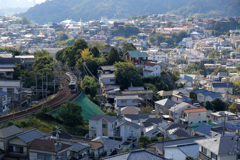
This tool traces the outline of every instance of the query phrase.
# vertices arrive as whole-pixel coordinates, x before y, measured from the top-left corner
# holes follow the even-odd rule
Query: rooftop
[[[116,155],[108,157],[102,158],[102,160],[163,160],[163,158],[162,157],[151,152],[143,149],[138,149],[140,150],[134,150],[130,152]]]
[[[4,128],[0,129],[0,138],[5,138],[18,134],[22,133],[24,130],[21,129],[14,125]]]
[[[133,51],[128,51],[128,53],[129,53],[131,57],[136,57],[134,58],[141,57],[148,57],[149,56],[146,52],[142,52],[137,50]]]
[[[194,108],[192,109],[185,109],[185,112],[189,113],[200,112],[207,112],[206,108]]]
[[[54,152],[54,153],[56,152],[55,145],[55,141],[47,140],[35,139],[37,140],[35,140],[30,144],[29,149],[39,150],[41,151]],[[64,143],[60,143],[62,144],[61,147],[60,151],[64,150],[71,147],[72,146]]]

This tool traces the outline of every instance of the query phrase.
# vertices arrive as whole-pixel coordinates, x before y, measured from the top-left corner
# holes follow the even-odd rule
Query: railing
[[[207,156],[202,152],[199,151],[199,157],[197,158],[200,158],[202,160],[211,160],[211,158]]]

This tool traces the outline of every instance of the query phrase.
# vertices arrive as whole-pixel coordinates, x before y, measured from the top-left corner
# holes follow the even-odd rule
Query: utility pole
[[[42,99],[44,99],[44,94],[43,81],[43,75],[41,76],[42,82]]]
[[[55,93],[56,89],[55,86],[56,88],[55,78],[56,74],[55,76],[55,65],[54,67],[54,95]]]
[[[14,113],[15,109],[14,102],[13,102],[15,95],[14,97],[14,93],[13,96],[11,100],[12,107],[13,111],[13,122],[14,120]]]
[[[47,97],[48,85],[48,76],[46,72],[46,101],[45,105],[47,105]]]
[[[36,76],[34,77],[36,77],[35,81],[36,85],[35,89],[36,91],[36,101],[38,97],[38,85],[37,81],[38,81],[37,77],[37,73],[35,74]]]
[[[21,96],[22,88],[22,77],[20,77],[20,83],[19,94],[19,98],[20,106],[19,104],[20,110],[22,110],[22,96],[21,98],[22,94]]]

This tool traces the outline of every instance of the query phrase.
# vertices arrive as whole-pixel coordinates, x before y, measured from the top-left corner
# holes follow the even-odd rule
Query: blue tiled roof
[[[198,94],[199,93],[206,92],[206,90],[204,89],[200,89],[196,90],[193,90],[194,93]]]
[[[7,93],[3,91],[0,91],[0,95],[7,95]]]
[[[199,145],[197,144],[192,144],[190,145],[186,145],[178,146],[178,147],[183,153],[189,157],[196,158],[198,157],[199,151]]]
[[[208,135],[210,136],[211,126],[204,124],[201,125],[195,129],[195,131],[203,134]]]
[[[218,93],[210,91],[203,89],[198,89],[200,90],[196,90],[192,91],[197,94],[200,93],[201,93],[205,96],[207,96],[207,95],[213,98],[220,98],[223,96],[219,93]]]
[[[236,123],[238,124],[233,124],[226,122],[225,123],[225,128],[230,130],[235,131],[236,129],[240,130],[240,123],[239,125],[240,122]],[[224,122],[221,123],[215,126],[218,127],[223,127],[224,126]]]
[[[233,87],[233,83],[212,83],[213,88],[214,87],[221,88]]]
[[[128,52],[131,56],[132,57],[148,57],[149,56],[146,52],[142,52],[137,50],[133,51],[128,51]]]

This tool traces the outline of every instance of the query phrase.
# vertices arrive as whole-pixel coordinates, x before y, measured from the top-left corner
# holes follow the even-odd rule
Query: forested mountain
[[[24,16],[39,23],[45,23],[50,21],[55,22],[59,22],[66,19],[71,19],[79,22],[80,18],[83,20],[100,19],[101,16],[105,16],[109,18],[122,18],[136,15],[157,14],[161,14],[169,12],[181,15],[187,16],[195,14],[203,16],[205,15],[210,16],[240,16],[240,0],[48,0],[45,2],[37,5],[29,9],[27,12],[20,14],[20,16]]]

